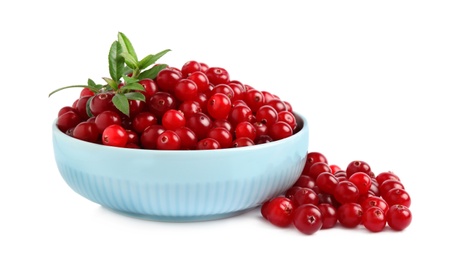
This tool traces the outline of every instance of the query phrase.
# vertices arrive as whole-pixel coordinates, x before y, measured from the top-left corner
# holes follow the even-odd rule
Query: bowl
[[[309,129],[306,117],[294,112],[300,130],[288,138],[268,143],[245,147],[213,150],[169,151],[121,148],[107,146],[83,141],[66,135],[57,128],[56,119],[52,126],[54,158],[61,176],[71,189],[85,198],[115,212],[135,217],[159,221],[180,222],[213,220],[237,215],[259,206],[267,200],[282,193],[294,184],[300,175],[306,161],[309,139]]]

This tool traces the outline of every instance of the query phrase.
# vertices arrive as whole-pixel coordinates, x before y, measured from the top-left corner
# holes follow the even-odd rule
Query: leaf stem
[[[49,97],[55,93],[61,90],[71,88],[78,88],[82,87],[80,88],[89,87],[86,85],[70,85],[72,86],[68,86],[60,88],[59,88],[51,92],[48,96]]]

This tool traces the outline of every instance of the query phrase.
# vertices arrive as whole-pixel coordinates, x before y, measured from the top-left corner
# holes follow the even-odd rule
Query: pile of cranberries
[[[107,90],[96,93],[85,87],[72,105],[63,107],[59,110],[56,124],[61,131],[77,139],[104,145],[129,148],[168,150],[199,150],[241,147],[265,143],[289,137],[299,130],[291,105],[277,96],[266,91],[258,90],[237,80],[231,80],[226,69],[219,67],[210,67],[204,63],[192,60],[185,63],[181,68],[167,67],[159,71],[155,77],[140,79],[138,83],[146,90],[134,90],[145,95],[145,100],[129,100],[129,115],[124,115],[113,103],[114,91]],[[118,86],[119,90],[125,83],[121,82]]]
[[[340,225],[346,228],[354,228],[361,226],[371,232],[379,232],[389,226],[391,230],[400,231],[408,227],[413,219],[409,208],[411,204],[411,198],[397,175],[390,171],[377,174],[373,173],[369,164],[363,161],[357,160],[350,162],[344,170],[334,164],[329,164],[327,158],[320,152],[309,152],[307,156],[304,170],[294,185],[283,194],[267,201],[261,206],[261,215],[272,224],[279,227],[287,227],[292,225],[302,233],[310,235],[322,229],[328,229]]]

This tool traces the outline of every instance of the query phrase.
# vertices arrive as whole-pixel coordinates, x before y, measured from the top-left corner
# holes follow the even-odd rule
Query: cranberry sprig
[[[412,220],[412,215],[410,210],[411,198],[397,175],[390,171],[380,173],[375,175],[368,163],[358,160],[350,162],[344,170],[334,164],[329,164],[327,158],[320,152],[311,152],[307,155],[305,167],[295,184],[281,195],[266,201],[261,208],[261,215],[272,224],[279,227],[286,227],[293,225],[302,233],[310,235],[322,229],[328,229],[338,225],[348,228],[354,228],[361,226],[371,232],[379,232],[389,226],[391,230],[400,231],[408,227]]]
[[[91,91],[95,94],[109,92],[114,94],[112,101],[114,105],[119,111],[128,116],[130,112],[129,100],[133,100],[146,101],[145,95],[142,92],[146,90],[140,81],[144,79],[154,79],[161,70],[167,67],[167,64],[155,64],[160,58],[170,51],[170,49],[164,50],[156,54],[150,54],[141,59],[139,59],[131,42],[125,34],[118,32],[118,39],[113,42],[110,48],[108,58],[109,71],[110,77],[102,77],[106,84],[96,84],[92,79],[88,79],[87,85],[73,85],[60,88],[53,91],[49,94],[49,98],[53,94],[61,90],[71,88],[85,88]],[[89,116],[93,116],[88,105],[85,110]],[[89,105],[90,99],[87,103]]]

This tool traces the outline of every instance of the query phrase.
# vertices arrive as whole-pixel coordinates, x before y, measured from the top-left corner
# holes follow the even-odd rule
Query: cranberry
[[[339,166],[334,164],[330,164],[329,166],[333,174],[334,174],[338,171],[343,171]]]
[[[336,186],[333,194],[335,198],[339,203],[344,204],[344,203],[357,202],[359,197],[359,191],[356,185],[349,181],[340,181]]]
[[[349,177],[353,174],[357,172],[363,172],[369,174],[371,171],[369,164],[363,161],[357,160],[356,160],[349,163],[346,169],[347,177]]]
[[[86,87],[82,89],[79,96],[80,98],[84,96],[93,96],[96,94],[93,91]]]
[[[285,227],[290,226],[292,222],[293,213],[294,209],[293,202],[289,199],[285,197],[277,197],[265,202],[261,208],[261,212],[262,216],[268,220],[272,224],[279,227]]]
[[[406,207],[410,207],[411,203],[411,199],[408,192],[405,190],[401,188],[393,188],[386,193],[384,197],[383,197],[388,204],[389,206],[398,205],[402,205]]]
[[[259,137],[258,135],[254,142],[256,144],[260,144],[269,143],[273,141],[273,139],[268,135],[260,135]]]
[[[177,105],[175,97],[169,93],[165,92],[157,92],[149,99],[148,106],[150,112],[151,112],[158,117],[161,118],[164,113],[168,110],[172,109],[176,109]]]
[[[128,141],[128,135],[126,131],[122,126],[116,124],[108,126],[104,130],[102,136],[102,143],[105,145],[110,146],[125,147]]]
[[[351,182],[357,187],[360,195],[363,195],[367,194],[371,187],[372,182],[370,176],[367,174],[363,172],[357,172],[353,174],[347,179]]]
[[[205,114],[201,112],[200,112],[193,115],[186,120],[186,126],[193,130],[199,140],[207,137],[209,131],[212,127],[212,120]]]
[[[229,130],[228,130],[224,127],[214,127],[209,130],[207,137],[213,138],[219,142],[221,148],[230,148],[232,145],[233,140],[233,136]]]
[[[282,121],[278,121],[271,126],[269,128],[269,134],[272,138],[274,140],[280,140],[289,137],[293,135],[293,131],[291,127],[287,123]]]
[[[251,146],[255,144],[250,138],[246,137],[238,137],[240,138],[236,138],[232,143],[232,147],[236,148],[239,147]]]
[[[195,150],[198,142],[197,138],[195,134],[190,128],[186,127],[180,127],[175,130],[175,133],[179,136],[181,140],[181,144],[180,149],[185,150]]]
[[[144,91],[138,91],[140,92],[145,96],[146,100],[147,100],[157,92],[159,91],[159,90],[154,80],[147,78],[143,79],[138,82],[144,87]]]
[[[385,227],[387,222],[385,214],[383,210],[378,207],[374,206],[365,210],[362,215],[362,219],[361,221],[365,228],[370,231],[373,232],[378,232],[382,231]]]
[[[182,79],[182,75],[181,71],[171,67],[167,67],[167,68],[162,69],[158,74],[155,80],[156,80],[157,85],[160,90],[166,92],[173,93],[173,91],[177,83]]]
[[[79,113],[77,113],[73,111],[69,111],[59,116],[56,122],[56,124],[58,128],[61,132],[65,132],[79,124],[82,120],[78,114]]]
[[[327,159],[322,153],[316,152],[309,152],[307,155],[305,164],[304,168],[302,172],[302,175],[305,174],[307,175],[312,164],[316,163],[317,162],[321,162],[328,163]]]
[[[264,124],[268,126],[271,126],[278,121],[278,113],[272,106],[266,105],[262,105],[256,112],[256,119],[258,122],[262,122]]]
[[[202,110],[199,103],[196,101],[192,100],[188,100],[183,102],[178,106],[178,110],[179,110],[184,114],[185,118],[188,118],[194,114],[200,112],[202,112]]]
[[[127,135],[128,135],[128,139],[127,144],[133,143],[134,144],[139,145],[139,136],[135,131],[128,129],[126,129]],[[141,148],[139,147],[134,147],[137,148]]]
[[[293,213],[293,224],[301,233],[309,235],[313,234],[322,228],[323,224],[322,219],[322,214],[320,210],[316,205],[310,204],[305,204],[296,208]]]
[[[254,89],[253,89],[246,91],[244,100],[248,106],[249,106],[252,111],[258,111],[260,107],[264,105],[265,103],[264,95],[261,92],[261,91]]]
[[[316,180],[319,174],[326,172],[331,173],[331,169],[328,165],[327,163],[321,162],[317,162],[310,166],[310,168],[308,174],[310,176],[315,180]]]
[[[76,106],[77,113],[83,121],[87,120],[91,115],[89,114],[91,113],[88,109],[88,104],[89,100],[93,99],[92,97],[88,96],[84,96],[80,98],[79,97],[77,104],[77,108]]]
[[[310,188],[312,189],[316,184],[314,179],[307,175],[300,175],[296,182],[295,181],[294,186],[296,186]]]
[[[235,138],[246,137],[253,141],[256,137],[256,130],[252,123],[245,121],[244,122],[240,122],[240,123],[236,125],[235,130]]]
[[[320,174],[317,177],[315,182],[320,191],[329,194],[333,194],[335,189],[339,182],[338,180],[332,173],[328,172],[324,172]]]
[[[310,204],[318,205],[319,203],[319,199],[317,194],[312,189],[308,188],[301,187],[294,195],[293,198],[297,205]]]
[[[388,191],[389,191],[394,188],[396,188],[405,189],[404,185],[399,181],[394,179],[389,179],[385,181],[379,186],[379,192],[381,197],[386,197]]]
[[[120,115],[117,113],[116,112],[107,110],[102,112],[97,116],[95,118],[95,123],[99,131],[102,132],[108,126],[114,124],[118,124],[120,125],[122,121]]]
[[[208,137],[207,137],[203,139],[199,141],[198,140],[197,146],[197,150],[205,150],[218,149],[222,148],[220,146],[220,144],[216,139]]]
[[[229,81],[229,75],[228,71],[223,68],[219,67],[209,67],[205,73],[210,83],[211,83],[214,85],[223,84],[227,84]]]
[[[197,90],[199,93],[203,93],[209,91],[209,88],[210,84],[208,78],[205,73],[200,71],[195,71],[197,72],[193,72],[186,78],[193,81],[197,86]]]
[[[242,83],[240,83],[235,81],[233,82],[228,83],[228,85],[232,90],[234,95],[232,101],[241,100],[243,100],[245,96],[245,91],[243,86]]]
[[[229,120],[232,125],[235,126],[241,122],[247,121],[249,122],[251,118],[252,114],[252,110],[247,106],[236,106],[231,109],[228,120]]]
[[[338,220],[337,215],[337,211],[335,207],[330,203],[320,203],[318,206],[320,210],[322,217],[322,221],[323,225],[322,225],[321,229],[328,229],[334,227],[337,223]]]
[[[139,134],[143,133],[145,129],[149,126],[157,124],[158,121],[157,118],[153,113],[149,112],[142,112],[138,114],[132,119],[132,129]]]
[[[140,137],[140,141],[141,145],[144,149],[156,149],[157,141],[158,136],[164,132],[165,130],[162,125],[158,125],[156,124],[145,128]]]
[[[348,228],[352,228],[357,227],[360,223],[361,225],[363,210],[362,212],[362,207],[357,203],[344,203],[338,208],[337,213],[338,220],[341,225]]]
[[[403,205],[392,205],[386,215],[387,223],[393,230],[398,231],[404,230],[406,228],[410,225],[412,220],[412,216],[411,212],[408,207],[407,207]]]
[[[162,118],[161,123],[165,129],[170,130],[175,130],[178,128],[185,126],[186,122],[184,115],[181,111],[173,109],[169,109],[164,113]]]
[[[291,200],[295,203],[294,198],[295,193],[300,190],[302,189],[302,187],[296,186],[291,186],[290,188],[285,191],[284,195],[285,197],[290,199]],[[297,206],[299,205],[294,205]]]
[[[280,111],[282,112],[278,112],[278,120],[281,121],[285,122],[289,124],[293,130],[297,128],[297,122],[295,117],[294,114],[288,111]]]
[[[201,66],[199,62],[192,60],[191,61],[187,61],[182,67],[181,69],[182,75],[184,78],[188,77],[191,73],[202,70],[201,69]]]
[[[386,172],[379,173],[376,177],[376,179],[379,185],[382,185],[385,180],[391,179],[395,180],[400,181],[400,179],[397,175],[390,171]]]
[[[285,111],[287,111],[287,108],[285,103],[279,99],[275,98],[274,98],[270,100],[265,99],[266,103],[266,105],[273,107],[277,112],[277,113]]]
[[[214,93],[209,99],[207,103],[207,110],[210,116],[215,119],[227,119],[228,116],[231,109],[231,103],[230,98],[226,95],[222,93]]]
[[[80,123],[74,128],[73,133],[72,133],[75,138],[89,142],[95,143],[98,141],[99,137],[99,133],[100,133],[95,123],[85,121]]]
[[[110,92],[105,92],[103,93],[99,93],[92,97],[89,104],[90,112],[95,116],[99,115],[101,112],[109,110],[109,111],[113,111],[118,112],[118,110],[114,105],[112,101],[112,99],[114,95],[114,93]]]
[[[65,106],[63,107],[59,110],[57,116],[58,114],[58,117],[67,112],[71,111],[77,113],[78,113],[76,109],[70,106]]]
[[[371,207],[375,206],[383,210],[383,211],[386,215],[389,208],[389,206],[387,203],[383,198],[376,196],[369,196],[363,200],[360,204],[363,210],[364,211]]]
[[[194,100],[198,95],[198,88],[195,82],[189,79],[181,79],[175,86],[173,91],[175,96],[179,101]]]
[[[234,101],[234,92],[232,88],[227,84],[218,84],[211,89],[210,94],[211,95],[218,94],[216,93],[221,93],[227,96],[230,100],[230,103],[233,99]]]
[[[157,149],[162,150],[179,150],[181,147],[181,140],[179,136],[174,131],[170,130],[166,130],[160,134],[157,139],[156,146]]]

